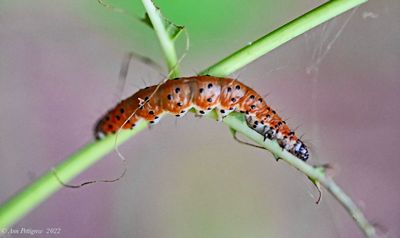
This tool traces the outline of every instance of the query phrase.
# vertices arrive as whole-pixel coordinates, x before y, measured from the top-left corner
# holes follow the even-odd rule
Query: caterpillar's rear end
[[[96,138],[99,139],[106,135],[116,132],[119,128],[128,129],[133,129],[139,120],[145,120],[153,124],[157,123],[165,114],[171,114],[177,117],[183,117],[190,109],[194,109],[198,115],[205,115],[215,109],[220,119],[235,111],[245,114],[246,119],[248,126],[266,138],[277,141],[281,147],[304,161],[308,160],[309,155],[307,147],[295,134],[278,115],[274,110],[270,108],[262,97],[251,88],[236,80],[228,78],[221,78],[209,76],[193,76],[195,77],[180,78],[168,81],[158,87],[154,86],[140,90],[135,94],[119,103],[115,108],[111,110],[96,124],[95,131]]]

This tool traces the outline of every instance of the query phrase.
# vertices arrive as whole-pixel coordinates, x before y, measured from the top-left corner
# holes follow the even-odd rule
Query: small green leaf
[[[159,9],[156,5],[154,5],[156,8],[157,9],[157,13],[162,20],[166,30],[171,40],[175,41],[180,34],[184,29],[184,26],[181,26],[177,25],[166,18],[162,15],[160,10]],[[146,13],[145,12],[145,16],[139,20],[151,28],[154,29],[154,28],[150,19],[149,15]]]
[[[146,12],[144,17],[140,19],[140,21],[147,25],[151,28],[154,29],[148,14]]]

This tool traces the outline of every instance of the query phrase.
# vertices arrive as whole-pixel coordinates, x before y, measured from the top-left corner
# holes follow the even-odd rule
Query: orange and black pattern
[[[277,141],[282,148],[288,151],[300,159],[306,161],[309,156],[308,150],[306,146],[295,134],[277,114],[274,110],[270,108],[262,97],[252,89],[240,82],[234,79],[209,76],[195,76],[189,77],[178,78],[174,80],[169,80],[163,84],[157,89],[157,85],[145,88],[119,103],[116,107],[108,112],[97,124],[95,128],[95,135],[98,140],[106,135],[114,133],[119,129],[132,129],[139,120],[145,120],[153,124],[157,123],[165,114],[171,114],[177,117],[183,117],[190,109],[194,109],[198,115],[205,115],[215,109],[220,119],[226,116],[233,111],[245,114],[246,119],[248,126],[266,138]]]

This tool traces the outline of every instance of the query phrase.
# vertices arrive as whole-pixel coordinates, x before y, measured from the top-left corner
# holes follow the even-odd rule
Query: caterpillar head
[[[295,145],[293,149],[293,154],[303,161],[307,161],[308,157],[309,159],[309,154],[307,146],[299,139]]]

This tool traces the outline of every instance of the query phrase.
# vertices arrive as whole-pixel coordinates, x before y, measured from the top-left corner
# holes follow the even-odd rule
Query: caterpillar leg
[[[210,113],[213,109],[211,108],[202,109],[202,108],[193,107],[193,108],[195,111],[195,116],[197,117],[201,117],[206,115]]]
[[[206,115],[205,111],[204,110],[200,110],[196,108],[194,109],[195,111],[195,117],[200,118],[204,116],[205,115]]]
[[[221,121],[232,112],[235,110],[232,108],[225,109],[225,108],[218,107],[216,108],[215,109],[218,117],[217,121]]]
[[[226,117],[225,112],[223,109],[215,108],[215,111],[217,115],[217,120],[218,122],[222,122],[222,120]]]

